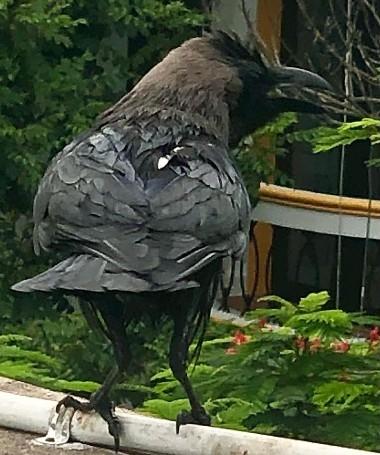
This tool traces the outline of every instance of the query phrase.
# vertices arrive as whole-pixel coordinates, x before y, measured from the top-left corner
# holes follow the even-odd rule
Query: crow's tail
[[[191,323],[193,328],[190,343],[192,344],[196,341],[195,347],[192,351],[189,359],[189,363],[194,365],[194,368],[198,362],[210,317],[212,307],[215,300],[218,288],[220,284],[222,269],[222,260],[217,260],[206,269],[202,272],[203,277],[199,280],[201,285],[199,290],[198,301],[196,304],[197,310],[194,314],[193,320]]]

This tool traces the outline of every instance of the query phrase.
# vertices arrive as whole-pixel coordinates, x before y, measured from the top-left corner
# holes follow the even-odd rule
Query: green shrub
[[[330,296],[325,292],[308,295],[296,305],[278,297],[266,297],[277,307],[256,310],[247,316],[249,324],[242,331],[229,323],[212,322],[208,330],[199,365],[194,369],[190,366],[192,380],[215,424],[222,427],[371,450],[380,451],[380,431],[378,427],[380,412],[380,339],[379,318],[347,313],[341,310],[323,310]],[[0,336],[0,375],[22,380],[56,390],[87,395],[99,386],[114,361],[110,349],[96,334],[90,333],[83,318],[75,312],[55,320],[31,321],[19,331],[31,333],[30,337],[21,334]],[[131,348],[137,361],[132,367],[130,373],[113,393],[119,402],[127,399],[136,405],[141,405],[141,411],[172,420],[181,409],[188,407],[188,402],[181,387],[167,368],[167,344],[171,328],[169,323],[162,327],[159,334],[145,322],[141,322],[132,330],[130,338]],[[149,386],[148,376],[158,371],[153,377]],[[365,337],[356,335],[365,332]]]
[[[104,339],[91,332],[82,316],[76,312],[69,315],[63,315],[60,321],[48,319],[40,321],[28,321],[27,326],[20,329],[21,334],[0,335],[0,377],[2,376],[58,391],[75,394],[88,398],[89,394],[98,389],[115,362],[111,347]],[[167,351],[170,325],[165,323],[161,326],[159,335],[145,322],[140,322],[131,332],[128,341],[130,349],[133,353],[132,360],[124,379],[113,387],[112,396],[118,403],[128,402],[135,406],[141,405],[144,400],[151,398],[151,390],[148,386],[150,377],[167,362]],[[26,331],[30,336],[23,335]]]
[[[31,209],[35,190],[49,160],[75,135],[90,125],[97,115],[127,92],[140,77],[172,48],[191,36],[198,35],[206,20],[199,7],[200,0],[110,0],[37,0],[0,0],[0,167],[2,173],[0,183],[0,334],[15,333],[29,336],[21,342],[5,346],[0,354],[0,374],[59,389],[71,390],[67,385],[57,380],[102,382],[114,359],[107,342],[89,330],[83,318],[69,306],[63,297],[34,294],[23,295],[10,293],[9,289],[12,284],[44,269],[54,259],[48,257],[36,258],[32,249],[31,234],[32,230]],[[165,354],[167,341],[155,340],[155,333],[144,322],[132,331],[131,341],[136,353],[131,369],[133,373],[132,383],[144,382],[144,378],[152,375]],[[58,359],[54,369],[44,363],[47,358]],[[6,355],[6,351],[21,354],[19,359]],[[31,363],[30,352],[43,353],[38,361],[35,353]],[[146,353],[140,356],[143,347]]]
[[[22,325],[11,324],[5,327],[5,332],[14,334],[0,336],[0,375],[61,391],[74,392],[86,395],[99,387],[114,364],[115,360],[111,345],[105,340],[103,335],[90,330],[84,318],[78,310],[69,314],[65,312],[57,317],[57,312],[53,312],[50,318],[28,320]],[[147,320],[143,320],[130,327],[127,341],[130,349],[133,354],[124,380],[116,386],[113,395],[119,402],[127,399],[137,406],[150,395],[150,390],[144,386],[149,384],[149,378],[167,363],[168,344],[170,339],[171,323],[162,321],[159,331]]]
[[[310,144],[315,153],[327,152],[343,146],[348,146],[358,141],[363,141],[369,143],[372,147],[371,159],[367,161],[366,165],[380,167],[379,149],[380,139],[380,119],[374,118],[363,118],[359,120],[340,123],[334,127],[330,126],[325,126],[293,132],[286,135],[286,140],[290,142],[305,142]]]
[[[87,127],[100,112],[118,99],[152,66],[170,49],[189,37],[198,33],[205,20],[199,9],[187,7],[184,1],[172,0],[101,0],[97,1],[83,0],[25,0],[18,2],[11,0],[0,0],[0,167],[2,173],[0,183],[0,325],[2,320],[19,322],[26,318],[48,313],[51,302],[44,304],[41,297],[19,297],[17,301],[8,291],[11,284],[46,267],[47,258],[35,259],[31,244],[31,206],[36,187],[49,159],[75,135]]]
[[[287,138],[287,132],[290,127],[298,122],[296,113],[284,113],[279,116],[273,121],[243,139],[239,145],[236,156],[236,160],[245,182],[249,194],[252,201],[257,200],[259,190],[260,182],[272,183],[285,186],[289,186],[293,183],[289,177],[276,166],[276,158],[285,156],[289,152],[285,146]]]
[[[204,399],[206,408],[217,426],[346,446],[380,451],[380,430],[378,424],[380,416],[380,337],[378,329],[373,329],[369,334],[369,339],[359,338],[354,335],[359,324],[378,324],[380,319],[345,313],[341,310],[326,310],[322,309],[329,299],[327,292],[310,295],[295,305],[277,297],[265,298],[277,303],[278,307],[257,310],[250,314],[251,322],[245,329],[236,331],[233,337],[225,335],[231,332],[231,326],[224,324],[218,328],[219,338],[208,339],[205,343],[199,366],[195,368],[192,378],[195,387]],[[188,407],[182,389],[173,378],[169,370],[164,370],[152,378],[152,399],[145,402],[142,410],[171,420],[184,407]]]
[[[0,376],[8,377],[13,379],[20,380],[51,389],[70,392],[91,392],[97,389],[99,385],[94,382],[87,381],[67,380],[59,378],[63,373],[64,367],[60,360],[55,359],[48,355],[34,350],[30,349],[31,338],[21,335],[2,335],[0,338]]]

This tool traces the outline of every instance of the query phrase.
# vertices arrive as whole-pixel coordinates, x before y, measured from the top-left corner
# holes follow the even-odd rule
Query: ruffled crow
[[[269,65],[257,53],[249,51],[235,39],[221,32],[187,41],[172,51],[142,78],[133,89],[98,119],[92,128],[75,138],[52,160],[41,181],[34,202],[34,246],[37,254],[42,250],[53,250],[59,253],[60,262],[39,275],[14,285],[13,289],[22,292],[58,292],[79,297],[82,311],[89,323],[101,328],[114,346],[115,365],[100,389],[91,396],[88,403],[80,403],[69,396],[58,404],[86,410],[97,410],[106,421],[118,448],[120,428],[108,398],[109,390],[125,371],[132,354],[128,347],[128,326],[146,313],[169,316],[175,322],[170,343],[169,363],[174,375],[186,390],[191,410],[182,412],[177,419],[177,432],[181,424],[192,423],[210,425],[210,419],[196,396],[186,372],[189,346],[196,338],[200,347],[220,277],[223,257],[239,258],[246,249],[251,207],[246,188],[230,154],[231,149],[245,136],[285,111],[318,113],[322,110],[314,103],[275,95],[276,88],[282,85],[322,89],[329,89],[328,83],[316,74],[301,69]]]

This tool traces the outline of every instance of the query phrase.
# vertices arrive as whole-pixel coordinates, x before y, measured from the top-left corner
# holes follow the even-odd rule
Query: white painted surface
[[[354,216],[352,215],[318,211],[310,209],[288,206],[270,202],[260,201],[254,209],[252,213],[253,220],[260,221],[274,225],[288,228],[297,229],[326,234],[362,238],[366,237],[368,219],[364,216]],[[371,218],[370,222],[369,239],[380,239],[380,218]]]
[[[53,412],[54,408],[55,402],[48,400],[44,400],[37,398],[28,397],[21,395],[16,395],[4,392],[0,392],[0,426],[20,430],[28,431],[36,433],[45,433],[48,428],[49,419]]]
[[[222,429],[189,425],[182,427],[178,436],[175,433],[175,423],[169,421],[138,415],[130,411],[117,410],[123,430],[121,440],[121,446],[126,449],[138,450],[154,454],[171,455],[368,455],[373,452],[367,452],[287,439]],[[54,409],[56,402],[52,401],[0,392],[0,426],[21,430],[40,433],[45,433],[48,428],[48,420]],[[105,422],[95,414],[84,414],[76,412],[73,419],[71,431],[73,438],[78,441],[99,445],[113,446],[113,438],[109,435]]]

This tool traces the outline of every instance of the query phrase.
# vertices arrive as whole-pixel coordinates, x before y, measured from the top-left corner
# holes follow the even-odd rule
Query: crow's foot
[[[82,402],[70,396],[67,396],[59,401],[56,407],[56,412],[59,413],[62,407],[67,408],[71,408],[84,412],[96,411],[107,423],[109,432],[114,439],[114,448],[116,453],[120,450],[120,424],[119,420],[115,414],[114,404],[107,399],[91,401],[91,397],[89,402]]]
[[[67,408],[72,408],[76,411],[77,410],[79,410],[83,412],[89,412],[95,408],[90,405],[90,402],[82,402],[76,399],[71,396],[66,396],[56,404],[56,412],[59,413],[62,407]]]
[[[120,437],[121,427],[120,422],[118,418],[115,413],[114,403],[108,400],[104,400],[97,405],[95,409],[108,424],[108,430],[110,434],[114,439],[114,445],[115,453],[119,452],[120,446]]]
[[[199,407],[198,409],[194,409],[190,411],[183,410],[177,415],[176,422],[176,433],[178,434],[181,426],[188,424],[196,424],[206,426],[211,426],[211,420],[209,415],[208,415],[203,407]]]

